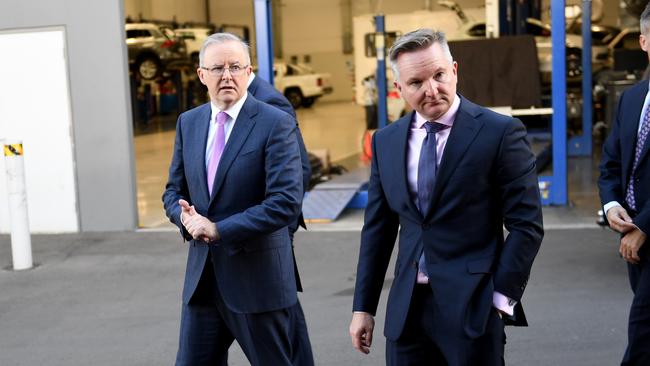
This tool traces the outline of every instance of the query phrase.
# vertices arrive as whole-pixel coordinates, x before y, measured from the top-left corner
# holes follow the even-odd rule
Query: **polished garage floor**
[[[175,116],[155,117],[148,125],[138,124],[134,127],[135,137],[134,141],[136,165],[139,226],[146,228],[166,227],[170,225],[164,213],[161,198],[168,175],[168,169],[171,158],[175,133]],[[361,150],[361,142],[365,128],[364,108],[351,102],[336,102],[328,103],[316,102],[313,107],[298,109],[297,114],[304,140],[308,151],[327,149],[332,162],[338,162],[345,161],[348,167],[359,163],[358,156]]]
[[[153,228],[168,229],[173,228],[164,214],[161,198],[167,178],[174,140],[176,115],[155,117],[149,124],[137,123],[134,129],[139,223],[140,228]],[[342,164],[349,169],[362,164],[360,157],[362,139],[365,128],[365,118],[363,108],[351,102],[317,102],[313,107],[298,109],[297,114],[307,149],[311,151],[327,149],[332,162]],[[596,142],[593,157],[568,158],[569,206],[545,209],[545,223],[561,227],[568,225],[594,225],[599,205],[596,183],[599,174],[597,169],[600,157],[600,148]],[[362,219],[362,211],[345,213],[343,226],[361,227]],[[310,228],[320,230],[339,230],[338,223],[328,225],[313,224]],[[545,143],[533,143],[533,149],[538,152]],[[550,175],[553,167],[549,166],[541,174]]]

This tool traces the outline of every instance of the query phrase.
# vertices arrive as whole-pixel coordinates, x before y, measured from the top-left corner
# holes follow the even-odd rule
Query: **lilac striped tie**
[[[636,210],[636,205],[634,191],[634,176],[646,141],[650,130],[650,104],[646,109],[641,128],[640,129],[638,135],[632,171],[630,176],[627,190],[625,199],[628,205],[631,209]]]
[[[215,133],[215,137],[213,143],[213,148],[208,165],[207,174],[207,182],[210,196],[211,196],[218,165],[225,146],[225,123],[228,117],[228,116],[225,112],[221,111],[216,116],[217,129]]]

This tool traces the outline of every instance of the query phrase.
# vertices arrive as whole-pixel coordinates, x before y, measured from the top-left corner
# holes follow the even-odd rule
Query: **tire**
[[[301,105],[302,105],[302,107],[308,108],[312,106],[314,103],[316,99],[315,97],[310,97],[308,98],[304,98]]]
[[[153,80],[161,74],[161,65],[160,60],[152,56],[145,56],[138,61],[136,65],[136,71],[141,78],[145,80]]]
[[[288,100],[294,109],[297,109],[302,105],[303,101],[303,97],[301,92],[297,89],[290,89],[285,92],[285,96]]]

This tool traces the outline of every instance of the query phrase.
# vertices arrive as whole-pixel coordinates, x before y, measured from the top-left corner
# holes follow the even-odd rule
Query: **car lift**
[[[552,0],[551,5],[552,48],[553,52],[552,63],[552,127],[553,174],[539,177],[539,186],[543,205],[564,205],[568,204],[567,191],[567,144],[566,113],[566,93],[565,0]],[[345,208],[364,208],[367,203],[367,179],[369,175],[369,168],[358,169],[318,186],[306,194],[303,204],[305,220],[315,222],[325,222],[335,220]],[[583,0],[582,24],[583,42],[582,52],[583,80],[583,135],[571,138],[569,153],[573,155],[591,155],[591,147],[591,0]],[[273,84],[272,64],[273,58],[270,0],[254,0],[256,30],[258,75]],[[375,44],[377,51],[378,128],[385,127],[387,118],[386,87],[384,25],[384,15],[377,15],[375,19],[376,31]]]

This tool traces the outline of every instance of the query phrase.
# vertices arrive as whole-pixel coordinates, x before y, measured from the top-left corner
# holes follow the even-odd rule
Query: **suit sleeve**
[[[624,199],[622,176],[621,147],[620,143],[621,119],[621,103],[627,92],[623,92],[619,100],[615,120],[610,133],[603,146],[600,168],[600,176],[598,180],[599,193],[602,205],[612,201],[616,201],[622,203]]]
[[[216,223],[220,236],[219,242],[239,242],[263,234],[278,230],[292,222],[298,214],[303,196],[301,165],[297,141],[295,135],[296,131],[295,122],[289,116],[285,116],[273,122],[274,126],[268,136],[265,148],[265,183],[266,187],[265,198],[260,204],[250,207],[244,211],[230,216]]]
[[[518,120],[514,120],[506,126],[500,147],[496,173],[502,205],[502,215],[504,219],[504,224],[509,233],[504,243],[494,277],[495,290],[512,299],[520,301],[527,283],[532,264],[541,244],[543,236],[541,203],[536,172],[535,158],[526,139],[526,132],[522,123]]]
[[[372,157],[371,172],[368,190],[368,202],[365,212],[364,225],[362,231],[353,306],[353,311],[363,311],[374,315],[376,312],[385,276],[398,232],[399,222],[398,215],[390,208],[382,186],[378,164],[378,155],[376,145],[376,133],[372,141]]]
[[[165,190],[162,197],[163,202],[166,214],[170,221],[179,227],[181,235],[185,240],[191,240],[192,236],[185,229],[180,219],[181,208],[178,203],[179,199],[187,200],[191,205],[187,184],[185,177],[185,171],[182,153],[183,149],[182,122],[182,114],[177,120],[175,141],[172,159],[169,170],[169,175]]]

